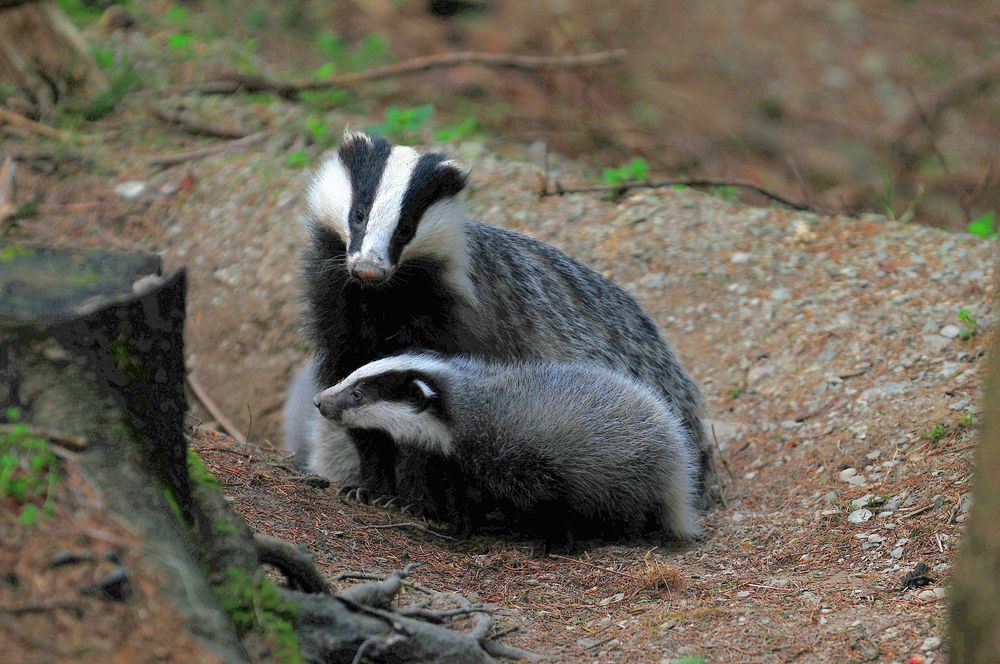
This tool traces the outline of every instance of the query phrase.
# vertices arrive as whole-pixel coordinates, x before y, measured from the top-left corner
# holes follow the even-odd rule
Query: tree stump
[[[307,554],[291,544],[253,534],[225,500],[218,482],[187,447],[183,426],[185,412],[183,341],[185,278],[183,270],[163,276],[157,256],[91,250],[68,251],[15,245],[0,249],[0,409],[45,436],[83,441],[77,462],[100,492],[112,511],[143,537],[142,557],[159,572],[163,592],[186,618],[189,633],[224,662],[246,661],[250,651],[269,660],[327,662],[432,662],[476,663],[531,655],[491,640],[492,619],[486,609],[451,593],[438,593],[419,587],[429,598],[419,606],[392,607],[410,568],[333,594]],[[289,582],[281,589],[262,573],[262,563],[280,570]],[[472,628],[461,631],[442,624],[454,620],[472,620]],[[434,601],[452,608],[432,607]]]

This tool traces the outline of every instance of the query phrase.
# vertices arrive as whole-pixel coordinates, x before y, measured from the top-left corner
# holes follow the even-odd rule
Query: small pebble
[[[848,516],[848,521],[855,524],[865,523],[873,517],[873,512],[867,509],[862,508],[854,511]]]
[[[857,475],[857,471],[855,468],[851,467],[840,471],[839,476],[839,480],[846,482],[850,480],[853,477]]]
[[[897,559],[901,559],[905,550],[901,547],[895,547],[889,554],[892,558]]]
[[[746,598],[750,596],[750,592],[748,591],[739,591],[735,594],[737,598]]]
[[[950,339],[954,339],[959,335],[961,330],[957,325],[951,324],[947,324],[940,329],[939,334],[943,337]]]
[[[938,596],[934,591],[934,590],[922,590],[918,595],[918,599],[926,601],[934,601],[940,598]]]
[[[126,181],[116,186],[114,190],[118,195],[127,200],[133,201],[138,199],[142,195],[146,188],[146,183],[142,181]]]
[[[734,264],[743,264],[748,262],[753,259],[753,254],[742,252],[738,252],[731,255],[730,261]]]

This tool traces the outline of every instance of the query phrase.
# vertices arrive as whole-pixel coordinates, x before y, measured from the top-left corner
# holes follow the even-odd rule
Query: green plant
[[[166,14],[166,20],[175,27],[185,29],[191,25],[191,12],[187,7],[172,3],[167,7]]]
[[[967,229],[969,233],[978,237],[989,239],[996,239],[1000,234],[996,229],[996,211],[990,210],[969,223]]]
[[[43,514],[51,514],[54,510],[54,491],[58,478],[58,458],[50,449],[48,441],[32,433],[30,428],[21,421],[21,411],[16,408],[7,408],[4,413],[6,421],[13,423],[5,427],[0,439],[0,498],[10,498],[22,508],[18,520],[25,525],[36,524]],[[40,500],[43,506],[37,505]]]
[[[57,5],[74,23],[83,24],[99,19],[103,10],[95,3],[86,3],[81,0],[58,0]]]
[[[727,395],[732,399],[738,399],[742,394],[742,389],[735,388],[728,390]]]
[[[931,429],[921,433],[919,437],[931,443],[937,443],[946,435],[947,431],[943,423],[937,424]]]
[[[300,168],[306,166],[309,162],[309,154],[304,150],[295,150],[287,154],[285,160],[285,166],[292,168]]]
[[[729,185],[725,186],[712,187],[712,192],[716,195],[731,203],[738,202],[739,198],[739,189],[734,186]]]
[[[92,51],[92,56],[99,68],[105,71],[112,69],[116,61],[115,53],[111,50],[100,48],[94,48]]]
[[[312,143],[322,148],[326,148],[333,144],[335,137],[331,134],[330,127],[323,119],[318,116],[310,116],[306,118],[305,124],[310,136]]]
[[[968,310],[963,308],[957,314],[958,320],[963,324],[960,329],[959,336],[963,341],[971,339],[975,335],[977,320],[973,317],[971,315]]]
[[[284,601],[273,581],[266,577],[253,578],[242,569],[229,568],[223,581],[214,588],[217,597],[233,624],[237,632],[241,636],[253,631],[273,640],[277,651],[277,659],[285,664],[303,662],[298,637],[293,627],[298,617],[296,607]]]
[[[457,125],[450,127],[444,127],[434,132],[434,140],[440,142],[452,142],[466,139],[480,132],[480,126],[476,117],[470,117]]]
[[[127,63],[112,79],[108,89],[93,99],[81,114],[84,119],[90,121],[96,121],[108,114],[120,103],[129,89],[140,81],[139,74]]]
[[[970,427],[974,424],[975,420],[975,415],[972,411],[968,411],[962,415],[958,419],[958,423],[960,427],[965,428]]]
[[[617,168],[606,168],[602,171],[601,180],[604,184],[611,185],[623,184],[628,182],[645,180],[648,176],[648,162],[644,159],[640,157],[636,157],[628,163]]]
[[[430,104],[408,108],[390,107],[385,110],[383,122],[368,127],[367,132],[383,135],[403,141],[417,139],[422,128],[427,124],[434,112],[434,107]]]
[[[168,48],[187,58],[194,57],[194,37],[190,34],[186,32],[176,32],[168,36],[167,41]]]

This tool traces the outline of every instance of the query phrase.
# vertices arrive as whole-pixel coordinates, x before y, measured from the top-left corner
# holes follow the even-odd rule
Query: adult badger
[[[509,360],[591,361],[628,374],[652,387],[677,410],[689,435],[697,465],[696,485],[703,496],[714,471],[699,415],[700,392],[642,309],[620,288],[552,246],[508,230],[470,220],[460,194],[469,177],[464,167],[438,153],[425,154],[361,133],[346,131],[339,149],[320,166],[310,186],[307,201],[310,236],[304,266],[307,330],[315,349],[313,384],[320,387],[334,385],[366,362],[413,349]],[[296,431],[295,418],[314,417],[306,436],[292,436],[285,443],[295,451],[309,445],[309,469],[335,480],[360,487],[371,496],[420,493],[424,458],[406,451],[399,458],[393,441],[377,431],[346,432],[319,419],[309,402],[286,408],[286,431]]]
[[[650,387],[620,373],[594,364],[541,362],[495,363],[464,357],[406,354],[377,360],[358,369],[341,382],[315,396],[314,403],[325,418],[353,431],[377,431],[385,434],[402,450],[412,450],[441,459],[438,476],[427,479],[443,489],[434,508],[435,515],[465,533],[481,530],[489,513],[498,509],[517,533],[543,537],[551,544],[565,544],[585,538],[622,539],[651,534],[692,540],[700,535],[696,517],[693,456],[687,433],[671,407]]]

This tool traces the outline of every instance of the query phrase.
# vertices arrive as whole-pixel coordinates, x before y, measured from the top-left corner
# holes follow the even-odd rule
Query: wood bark
[[[950,661],[971,664],[992,664],[1000,660],[1000,335],[995,333],[983,406],[983,415],[976,454],[975,474],[971,515],[959,555],[951,591],[951,652]]]

